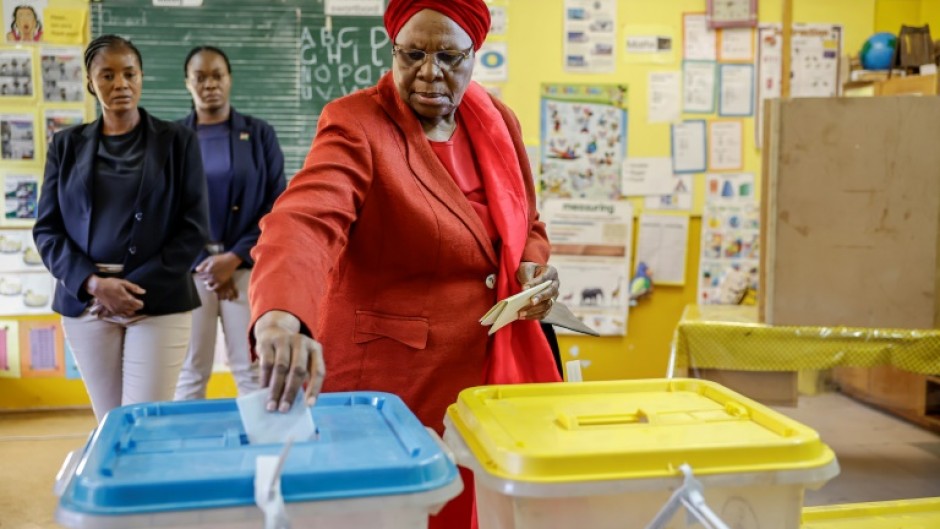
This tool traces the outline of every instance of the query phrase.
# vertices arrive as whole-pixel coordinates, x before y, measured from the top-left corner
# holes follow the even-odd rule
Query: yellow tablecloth
[[[840,327],[776,326],[758,323],[757,308],[753,306],[688,305],[676,329],[673,344],[673,353],[676,367],[727,369],[750,371],[789,371],[823,369],[840,366],[870,367],[880,365],[888,365],[919,374],[940,374],[940,329],[911,330]]]

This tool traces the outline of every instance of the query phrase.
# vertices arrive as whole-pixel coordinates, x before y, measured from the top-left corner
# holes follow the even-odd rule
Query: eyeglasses
[[[428,56],[433,56],[436,64],[443,69],[451,70],[455,68],[464,60],[469,58],[472,51],[472,47],[464,51],[458,50],[442,50],[430,53],[420,49],[409,49],[393,45],[392,50],[393,55],[397,56],[403,65],[408,68],[423,65]]]

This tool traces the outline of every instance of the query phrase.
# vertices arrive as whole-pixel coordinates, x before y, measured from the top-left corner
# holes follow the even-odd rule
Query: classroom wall
[[[623,25],[654,25],[672,27],[675,42],[680,48],[676,63],[665,65],[630,64],[618,62],[615,74],[568,74],[562,70],[562,44],[563,0],[509,0],[509,80],[503,87],[503,98],[516,112],[522,124],[526,142],[535,145],[539,140],[539,86],[546,82],[591,83],[625,83],[629,85],[629,113],[628,156],[655,157],[670,156],[670,127],[664,124],[646,124],[647,79],[650,71],[681,69],[682,12],[704,12],[705,0],[621,0],[618,4],[618,38],[623,39]],[[694,210],[691,223],[685,287],[656,287],[651,298],[630,309],[627,336],[602,338],[564,336],[559,339],[566,361],[576,357],[590,362],[582,368],[586,380],[656,377],[665,376],[673,332],[686,304],[695,302],[700,247],[701,213],[704,194],[704,176],[696,176]],[[844,48],[855,53],[875,28],[876,0],[794,0],[794,22],[840,23],[845,26]],[[760,175],[760,154],[754,146],[753,118],[745,121],[745,171]],[[780,22],[782,18],[781,2],[763,1],[760,5],[760,22]],[[642,203],[636,202],[635,213],[642,213]]]
[[[681,63],[665,65],[628,65],[620,61],[614,74],[597,75],[569,74],[562,71],[562,0],[508,0],[509,12],[509,80],[502,88],[503,98],[519,115],[527,144],[536,145],[539,140],[539,86],[544,82],[625,83],[629,85],[629,135],[628,156],[669,156],[669,126],[646,124],[646,80],[650,71],[680,69]],[[686,272],[687,284],[683,287],[657,287],[652,297],[630,310],[628,336],[607,338],[561,337],[560,342],[566,359],[577,358],[591,362],[582,369],[587,380],[657,377],[665,374],[672,334],[685,306],[695,301],[700,242],[701,220],[698,212],[691,221]],[[794,22],[842,23],[845,28],[845,51],[855,54],[869,34],[879,30],[896,31],[903,21],[910,24],[931,23],[940,29],[940,0],[794,0]],[[33,408],[88,405],[88,400],[80,380],[54,379],[0,379],[0,393],[4,408]],[[702,12],[706,0],[620,0],[618,12],[620,37],[624,25],[658,25],[672,27],[676,44],[681,47],[681,16],[683,12]],[[752,129],[746,133],[745,170],[760,175],[760,156],[754,146]],[[210,396],[234,396],[235,390],[230,375],[214,375],[209,390]],[[762,1],[761,22],[780,22],[782,1]],[[695,211],[700,212],[703,199],[703,182],[697,177]],[[746,127],[753,127],[753,119],[747,119]],[[639,202],[635,204],[637,213],[641,211]]]

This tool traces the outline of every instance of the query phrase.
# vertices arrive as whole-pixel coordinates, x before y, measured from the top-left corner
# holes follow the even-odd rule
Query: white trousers
[[[251,361],[247,336],[250,319],[250,308],[248,302],[248,288],[250,277],[250,269],[237,269],[233,275],[233,279],[238,290],[238,298],[230,301],[221,301],[215,293],[208,290],[202,281],[193,277],[203,306],[194,311],[191,342],[175,393],[175,400],[204,399],[214,363],[218,324],[221,322],[226,347],[228,364],[237,385],[239,396],[251,393],[259,388],[258,372]]]
[[[89,395],[96,418],[100,422],[110,410],[119,406],[145,402],[172,400],[176,383],[189,343],[191,331],[191,312],[149,317],[129,324],[120,324],[100,320],[87,312],[77,318],[63,317],[64,332]]]

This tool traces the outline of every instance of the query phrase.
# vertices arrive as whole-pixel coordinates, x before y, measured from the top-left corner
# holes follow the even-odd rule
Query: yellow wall
[[[526,142],[535,145],[539,140],[539,86],[544,82],[627,83],[629,87],[629,113],[628,156],[669,157],[670,149],[670,129],[668,125],[646,123],[647,78],[650,71],[675,70],[681,68],[681,13],[705,11],[705,0],[620,0],[618,4],[618,38],[623,39],[623,25],[653,25],[673,27],[674,43],[680,47],[676,63],[664,65],[630,64],[618,61],[615,73],[599,75],[569,74],[562,70],[562,50],[563,0],[510,0],[509,5],[509,80],[503,88],[503,98],[517,113],[523,126]],[[685,287],[657,287],[652,297],[629,311],[628,336],[611,338],[561,337],[560,344],[567,361],[575,349],[580,360],[589,360],[591,364],[583,369],[584,377],[592,380],[664,376],[672,334],[685,305],[695,301],[700,245],[700,219],[697,215],[691,222]],[[855,54],[873,30],[876,12],[874,0],[794,0],[794,22],[842,23],[845,29],[844,49]],[[753,118],[745,120],[745,171],[760,175],[760,156],[754,145]],[[782,1],[764,1],[760,3],[761,22],[780,22]],[[696,178],[696,211],[700,213],[703,194],[703,176]],[[638,213],[641,205],[638,201],[635,205]]]
[[[902,24],[915,25],[919,24],[922,17],[922,10],[927,2],[923,0],[880,0],[876,2],[876,17],[874,30],[877,32],[887,31],[885,32],[897,33]]]
[[[935,40],[940,40],[940,0],[922,0],[921,4],[920,19],[916,25],[929,24],[931,27],[932,38]],[[897,32],[898,27],[890,31]]]

